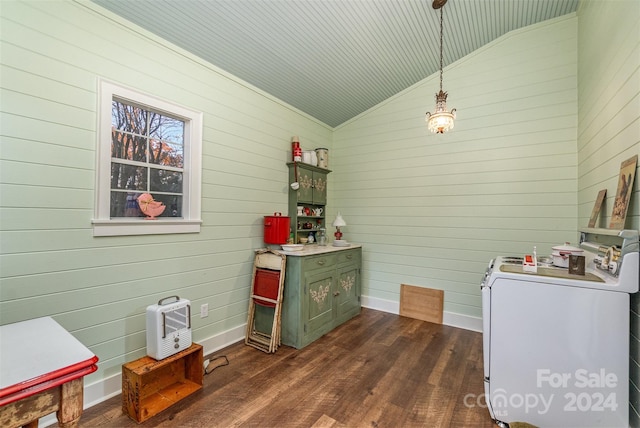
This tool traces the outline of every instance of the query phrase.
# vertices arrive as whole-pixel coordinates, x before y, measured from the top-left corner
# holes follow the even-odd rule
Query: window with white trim
[[[98,128],[96,199],[95,217],[93,221],[94,236],[130,235],[199,232],[201,221],[200,205],[201,191],[202,119],[201,113],[100,79],[99,85]],[[141,208],[146,208],[138,198],[145,193],[144,200],[150,195],[158,205],[164,205],[162,212],[152,216],[144,214]]]

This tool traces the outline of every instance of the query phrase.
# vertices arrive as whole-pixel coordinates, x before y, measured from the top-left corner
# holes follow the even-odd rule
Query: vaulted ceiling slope
[[[104,0],[92,0],[101,6],[278,98],[332,127],[336,127],[439,70],[439,11],[432,9],[432,0]],[[576,11],[580,0],[449,0],[444,7],[444,65],[452,63],[509,31]],[[430,107],[434,100],[425,100],[425,108]]]

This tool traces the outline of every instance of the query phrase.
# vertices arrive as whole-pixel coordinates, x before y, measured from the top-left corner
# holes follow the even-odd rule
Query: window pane
[[[147,160],[146,154],[147,148],[147,139],[143,137],[124,133],[120,131],[112,130],[112,139],[111,156],[115,158],[132,160],[140,162],[146,162]]]
[[[111,193],[110,208],[110,218],[119,217],[139,217],[143,216],[142,212],[139,209],[137,201],[137,197],[142,193],[129,192],[113,191]]]
[[[150,162],[157,164],[171,166],[179,168],[183,168],[184,138],[184,122],[180,120],[169,117],[156,114],[151,122],[150,132],[151,142],[151,151]]]
[[[179,168],[183,168],[183,155],[182,146],[176,146],[163,141],[151,140],[151,149],[149,162],[151,163]]]
[[[183,151],[184,146],[180,144],[176,144],[164,141],[166,147],[167,146],[170,151],[171,155],[171,162],[165,165],[172,166],[178,168],[183,168],[184,149]]]
[[[151,168],[150,173],[150,191],[157,191],[173,193],[182,193],[183,188],[182,187],[183,173],[181,172]]]
[[[111,163],[111,189],[138,190],[145,191],[147,188],[147,168],[113,162]]]
[[[158,194],[154,196],[154,200],[162,202],[166,205],[166,208],[161,217],[182,217],[182,208],[183,196],[170,195]]]
[[[147,135],[147,121],[149,112],[141,108],[130,105],[117,100],[112,100],[112,128],[140,135]]]
[[[163,140],[176,145],[183,146],[184,142],[184,121],[166,116],[158,115],[157,121],[152,122],[156,126],[150,127],[150,137],[154,139]]]

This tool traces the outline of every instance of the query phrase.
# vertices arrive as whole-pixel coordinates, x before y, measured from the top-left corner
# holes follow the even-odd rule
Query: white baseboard
[[[84,409],[89,408],[115,396],[121,394],[122,383],[121,372],[93,383],[84,387]],[[198,342],[202,347],[205,358],[215,352],[245,338],[246,323]],[[458,314],[445,311],[443,315],[443,324],[464,329],[482,332],[482,319],[465,315]],[[395,314],[399,314],[399,302],[365,296],[361,296],[362,307]],[[41,419],[39,423],[39,427],[46,427],[58,423],[54,413]]]
[[[376,310],[390,313],[395,314],[399,314],[399,302],[384,299],[374,298],[369,296],[361,295],[361,305],[364,307]]]
[[[443,324],[450,326],[478,332],[482,332],[482,318],[444,311],[443,316]],[[395,314],[399,314],[399,302],[367,296],[361,296],[361,302],[363,307]]]
[[[230,345],[245,339],[246,329],[246,323],[243,324],[199,342],[198,343],[203,346],[203,354],[205,358],[211,354]]]
[[[472,331],[478,332],[482,333],[482,317],[476,317],[450,312],[444,311],[443,316],[443,324]]]

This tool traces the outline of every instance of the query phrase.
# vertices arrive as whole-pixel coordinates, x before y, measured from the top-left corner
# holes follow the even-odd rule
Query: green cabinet
[[[327,169],[317,167],[312,165],[301,163],[297,163],[297,178],[296,175],[296,166],[292,163],[288,163],[289,169],[289,183],[297,181],[300,185],[298,190],[289,189],[289,212],[288,214],[291,219],[291,225],[295,243],[301,242],[299,238],[308,238],[310,233],[315,234],[321,227],[326,229],[325,214],[326,216],[327,186],[327,176],[331,171]],[[302,206],[305,211],[302,215],[298,215],[298,206]]]
[[[359,314],[361,306],[360,298],[361,292],[360,276],[361,262],[361,247],[331,251],[320,254],[295,256],[287,255],[282,315],[282,343],[299,349],[307,345],[346,321]]]
[[[327,176],[330,170],[303,163],[297,163],[297,171],[298,175],[297,180],[301,187],[296,191],[291,191],[297,195],[297,202],[325,206],[327,198]],[[295,174],[296,169],[294,163],[289,163],[290,178],[290,182],[296,181]]]
[[[356,250],[347,250],[338,254],[336,278],[336,285],[334,294],[337,306],[336,311],[336,318],[337,324],[341,324],[359,313],[361,305],[360,298],[360,274],[361,262],[360,249]]]

